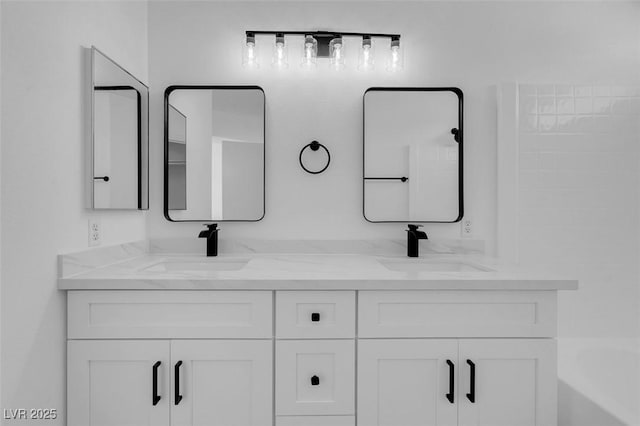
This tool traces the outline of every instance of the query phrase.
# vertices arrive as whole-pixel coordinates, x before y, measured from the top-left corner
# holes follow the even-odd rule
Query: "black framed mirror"
[[[90,50],[91,76],[91,133],[89,179],[89,194],[88,207],[94,209],[148,209],[149,204],[148,195],[149,175],[148,164],[148,87],[118,64],[93,46]]]
[[[375,223],[399,222],[404,223],[451,223],[461,221],[464,212],[463,191],[463,92],[456,87],[394,88],[375,87],[366,90],[363,99],[363,215],[367,221]]]
[[[173,222],[250,222],[262,220],[265,213],[265,93],[259,86],[173,85],[165,89],[164,104],[164,214],[166,219]]]

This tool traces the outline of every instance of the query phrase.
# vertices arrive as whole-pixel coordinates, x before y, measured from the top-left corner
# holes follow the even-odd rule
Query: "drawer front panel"
[[[554,337],[556,333],[556,293],[551,291],[530,292],[516,291],[484,291],[480,292],[458,291],[363,291],[359,293],[358,320],[359,327],[358,334],[360,338],[395,337]]]
[[[296,415],[310,416],[355,415],[355,342],[351,340],[287,340],[276,342],[276,414],[281,416]]]
[[[355,426],[355,416],[278,416],[276,419],[276,426]]]
[[[276,296],[276,338],[353,338],[355,334],[355,292],[351,291],[277,291]]]
[[[114,338],[272,338],[272,292],[226,291],[205,292],[195,291],[71,291],[68,295],[68,339]]]

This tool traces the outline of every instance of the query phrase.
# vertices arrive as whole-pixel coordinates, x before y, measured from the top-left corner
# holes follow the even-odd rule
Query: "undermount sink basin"
[[[204,272],[227,271],[236,271],[242,269],[248,263],[249,259],[213,259],[209,260],[166,260],[155,264],[144,269],[145,271],[154,272]]]
[[[418,260],[414,261],[408,260],[378,260],[383,266],[392,271],[407,272],[490,272],[493,271],[489,268],[467,262],[452,260]]]

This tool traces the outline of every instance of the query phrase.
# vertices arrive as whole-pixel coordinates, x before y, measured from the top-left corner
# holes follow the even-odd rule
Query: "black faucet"
[[[199,238],[207,238],[207,244],[206,253],[207,257],[217,256],[218,252],[218,233],[217,224],[204,225],[209,229],[204,230],[199,233]]]
[[[419,239],[429,239],[426,233],[422,231],[418,231],[418,228],[423,226],[419,225],[408,224],[407,237],[408,237],[407,244],[407,253],[408,257],[419,257]]]

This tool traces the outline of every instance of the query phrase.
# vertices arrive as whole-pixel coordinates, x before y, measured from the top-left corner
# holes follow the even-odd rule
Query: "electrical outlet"
[[[99,218],[90,218],[88,222],[88,242],[89,246],[97,246],[101,244],[101,224]]]
[[[464,238],[472,238],[473,234],[473,224],[471,220],[467,218],[463,218],[461,222],[461,236]]]

